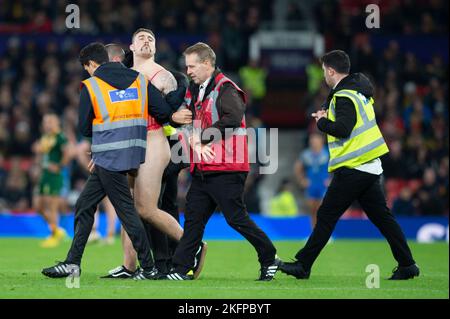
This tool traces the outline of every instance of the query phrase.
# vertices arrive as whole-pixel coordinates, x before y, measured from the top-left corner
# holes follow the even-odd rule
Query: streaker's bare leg
[[[160,132],[148,132],[146,158],[145,163],[140,166],[139,172],[135,182],[134,196],[137,209],[141,217],[176,241],[180,240],[183,234],[183,230],[176,219],[166,212],[159,209],[158,204],[161,189],[161,185],[163,173],[170,159],[170,148],[168,142],[161,129]]]
[[[135,200],[137,210],[141,217],[178,242],[183,234],[183,230],[176,219],[166,212],[161,210],[157,207],[161,189],[162,178],[164,170],[170,159],[170,148],[166,138],[162,132],[149,132],[147,138],[147,147],[145,163],[140,166],[137,178],[128,180]],[[124,259],[123,264],[127,269],[132,270],[136,269],[136,253],[126,233],[122,231],[122,244],[124,252]]]
[[[122,246],[124,253],[123,264],[127,269],[131,271],[135,271],[137,266],[137,255],[136,251],[135,251],[127,233],[124,230],[122,226],[121,228],[121,232]]]

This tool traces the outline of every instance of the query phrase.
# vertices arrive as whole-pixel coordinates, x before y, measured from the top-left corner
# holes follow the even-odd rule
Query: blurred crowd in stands
[[[8,1],[0,6],[0,32],[15,32],[36,33],[107,35],[132,34],[139,26],[155,30],[156,34],[167,33],[183,35],[194,35],[201,34],[207,36],[208,42],[219,56],[218,64],[229,70],[236,71],[247,58],[249,36],[257,30],[261,22],[272,19],[272,6],[273,0],[249,0],[245,1],[235,0],[218,1],[196,0],[168,0],[164,1],[146,0],[139,1],[109,0],[105,1],[97,0],[82,0],[76,1],[54,0],[20,0],[16,1]],[[80,9],[80,27],[68,30],[66,26],[66,7],[68,3],[77,3]],[[179,56],[169,48],[159,48],[161,56],[174,65]]]
[[[248,61],[249,37],[257,31],[262,22],[273,20],[275,0],[223,1],[189,0],[141,1],[101,1],[85,0],[77,1],[81,9],[81,28],[68,31],[65,26],[65,1],[42,0],[38,1],[18,0],[2,2],[0,9],[0,35],[18,34],[9,38],[6,50],[0,53],[0,210],[26,211],[31,207],[33,187],[36,183],[38,168],[33,159],[32,145],[40,135],[41,116],[51,110],[60,115],[64,132],[73,148],[81,139],[76,129],[78,118],[78,91],[83,72],[77,60],[79,45],[70,41],[66,46],[50,40],[43,48],[32,41],[21,41],[20,34],[66,34],[75,33],[101,35],[130,34],[139,27],[148,27],[157,31],[157,61],[172,69],[180,69],[181,53],[184,47],[173,47],[162,37],[158,39],[158,33],[203,35],[218,55],[217,64],[227,72],[231,72],[253,98],[249,116],[250,126],[262,126],[257,116],[266,91],[264,80],[267,74],[255,61]],[[449,148],[448,131],[448,61],[438,54],[425,64],[414,53],[402,51],[398,42],[392,40],[380,55],[372,49],[370,33],[354,33],[352,25],[366,19],[360,1],[343,1],[314,1],[314,21],[318,31],[325,36],[327,49],[342,48],[350,54],[353,71],[363,72],[371,78],[376,86],[375,102],[378,122],[390,147],[390,153],[382,159],[389,205],[397,215],[448,215]],[[377,33],[413,35],[448,35],[448,2],[439,0],[423,1],[380,1],[381,7],[386,6],[383,27]],[[306,71],[308,86],[303,111],[309,113],[320,108],[327,96],[328,89],[323,82],[321,66],[312,60]],[[87,174],[73,162],[68,172],[70,182],[66,198],[75,198]],[[304,19],[303,4],[293,1],[289,7],[287,18],[290,22]],[[180,197],[185,194],[188,176],[182,175]],[[315,126],[312,122],[307,131],[312,132]]]

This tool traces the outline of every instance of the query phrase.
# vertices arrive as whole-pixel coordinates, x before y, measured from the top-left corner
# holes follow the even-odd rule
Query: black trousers
[[[400,266],[408,266],[415,263],[405,237],[399,225],[387,206],[381,182],[381,176],[376,175],[348,168],[339,168],[335,173],[321,205],[318,210],[317,215],[317,223],[305,246],[296,254],[296,259],[302,263],[306,270],[310,270],[314,262],[329,239],[339,219],[342,215],[349,207],[353,201],[357,200],[370,220],[380,231],[387,240],[394,256]]]
[[[184,233],[172,259],[176,271],[184,273],[192,269],[195,255],[203,236],[205,227],[207,223],[217,206],[219,206],[228,224],[237,231],[251,243],[257,251],[259,261],[262,266],[267,266],[274,262],[276,251],[275,247],[267,236],[254,222],[247,213],[243,198],[244,185],[247,173],[234,172],[232,173],[225,173],[205,175],[202,177],[194,175],[187,197],[184,229]]]
[[[190,166],[189,164],[183,163],[174,163],[171,161],[168,165],[164,173],[163,178],[163,184],[162,189],[160,206],[162,210],[168,212],[172,216],[179,222],[178,197],[178,178],[180,171]],[[176,249],[178,242],[168,237],[168,245],[169,249],[170,257],[172,257]]]
[[[129,188],[126,172],[117,172],[109,171],[100,167],[96,166],[94,172],[90,175],[82,192],[76,203],[75,211],[74,236],[71,247],[66,258],[66,262],[80,265],[82,256],[90,233],[94,222],[94,216],[98,203],[106,196],[108,196],[125,230],[129,236],[135,250],[136,250],[141,267],[147,270],[152,268],[154,264],[149,245],[144,228],[136,209]]]

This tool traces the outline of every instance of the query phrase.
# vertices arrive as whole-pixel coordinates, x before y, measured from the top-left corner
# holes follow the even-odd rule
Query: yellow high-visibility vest
[[[373,98],[368,99],[363,95],[354,90],[349,90],[345,89],[336,92],[331,99],[327,114],[329,120],[335,121],[335,113],[336,97],[342,97],[349,98],[355,107],[357,118],[356,123],[349,137],[345,138],[338,138],[328,134],[327,138],[330,155],[328,170],[330,173],[340,167],[344,167],[353,168],[379,157],[389,152],[387,145],[376,122],[374,109],[373,106],[374,102]]]
[[[294,216],[298,215],[298,209],[296,200],[294,195],[289,191],[284,191],[274,197],[270,200],[270,204],[269,215],[274,217],[276,216],[281,217]]]

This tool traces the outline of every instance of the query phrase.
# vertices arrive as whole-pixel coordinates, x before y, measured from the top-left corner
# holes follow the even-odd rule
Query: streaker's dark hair
[[[89,61],[93,61],[100,65],[109,62],[108,52],[103,44],[98,42],[94,42],[89,44],[81,49],[79,56],[79,60],[82,66],[88,65]]]
[[[351,66],[350,59],[347,53],[341,50],[334,50],[329,52],[328,52],[322,56],[320,60],[325,66],[325,67],[329,67],[333,68],[336,72],[343,74],[349,74]]]
[[[140,28],[136,30],[133,34],[131,40],[133,41],[131,41],[133,44],[134,39],[137,34],[141,32],[145,32],[151,34],[151,35],[155,40],[156,38],[153,32],[154,31],[149,30],[151,29],[144,28]]]

